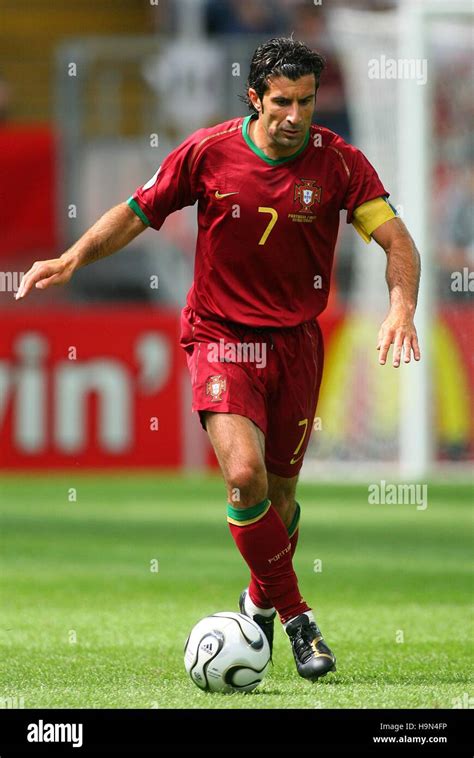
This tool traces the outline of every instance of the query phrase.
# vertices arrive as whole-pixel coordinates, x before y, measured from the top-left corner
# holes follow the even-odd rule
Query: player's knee
[[[261,463],[249,461],[240,463],[230,473],[227,483],[229,494],[229,499],[235,507],[250,507],[263,500],[267,497],[268,487],[267,475],[264,467]]]

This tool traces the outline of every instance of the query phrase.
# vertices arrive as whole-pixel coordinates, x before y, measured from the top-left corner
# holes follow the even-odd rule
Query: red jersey
[[[293,156],[274,160],[268,157],[253,143],[248,133],[249,120],[257,116],[233,119],[213,127],[198,130],[168,155],[154,177],[129,199],[129,204],[145,223],[158,230],[168,215],[184,206],[198,202],[198,228],[194,281],[187,298],[188,305],[202,318],[230,321],[256,327],[292,327],[317,317],[326,306],[341,209],[347,209],[347,222],[351,221],[354,209],[368,201],[388,194],[373,167],[361,152],[328,129],[315,125],[311,126],[303,145]]]

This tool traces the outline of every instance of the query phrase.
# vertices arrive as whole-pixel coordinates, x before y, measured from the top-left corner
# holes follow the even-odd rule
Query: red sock
[[[264,609],[269,609],[273,607],[272,604],[260,586],[256,577],[254,573],[251,570],[249,586],[248,590],[250,598],[255,605],[259,608]]]
[[[248,590],[251,600],[259,608],[266,609],[273,608],[272,604],[260,586],[254,573],[252,571]],[[298,527],[290,539],[291,551],[291,558],[293,559],[296,549],[299,533],[299,529]]]
[[[268,499],[248,509],[236,509],[228,504],[228,518],[230,530],[238,548],[256,579],[260,588],[280,616],[282,623],[310,609],[301,596],[292,563],[291,546],[287,530],[277,512],[271,505]]]
[[[261,587],[255,574],[251,571],[251,577],[248,590],[251,600],[258,608],[269,609],[273,607],[272,604]],[[291,537],[289,537],[291,548],[291,558],[293,559],[298,541],[299,532],[300,505],[297,503],[294,517],[288,531]]]

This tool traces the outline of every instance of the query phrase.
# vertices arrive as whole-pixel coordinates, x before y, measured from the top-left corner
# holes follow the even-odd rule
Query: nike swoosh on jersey
[[[237,191],[226,193],[221,194],[217,189],[214,196],[218,199],[221,199],[231,195],[239,194],[239,192]]]

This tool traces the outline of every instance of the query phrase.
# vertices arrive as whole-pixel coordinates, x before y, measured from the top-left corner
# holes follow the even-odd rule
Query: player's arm
[[[70,248],[62,254],[59,258],[35,262],[22,279],[20,286],[16,294],[16,299],[23,298],[34,286],[39,289],[44,289],[52,285],[64,284],[68,282],[76,270],[118,251],[124,247],[139,234],[148,227],[126,203],[121,203],[107,212]]]
[[[390,300],[390,311],[381,326],[378,337],[377,349],[380,350],[379,363],[385,365],[390,345],[393,344],[393,367],[400,366],[402,347],[404,351],[404,362],[409,363],[411,359],[411,351],[416,361],[420,359],[420,352],[414,320],[414,315],[417,303],[420,274],[420,257],[413,240],[404,223],[398,216],[386,221],[371,232],[371,236],[385,251],[387,256],[386,279],[388,285]]]

